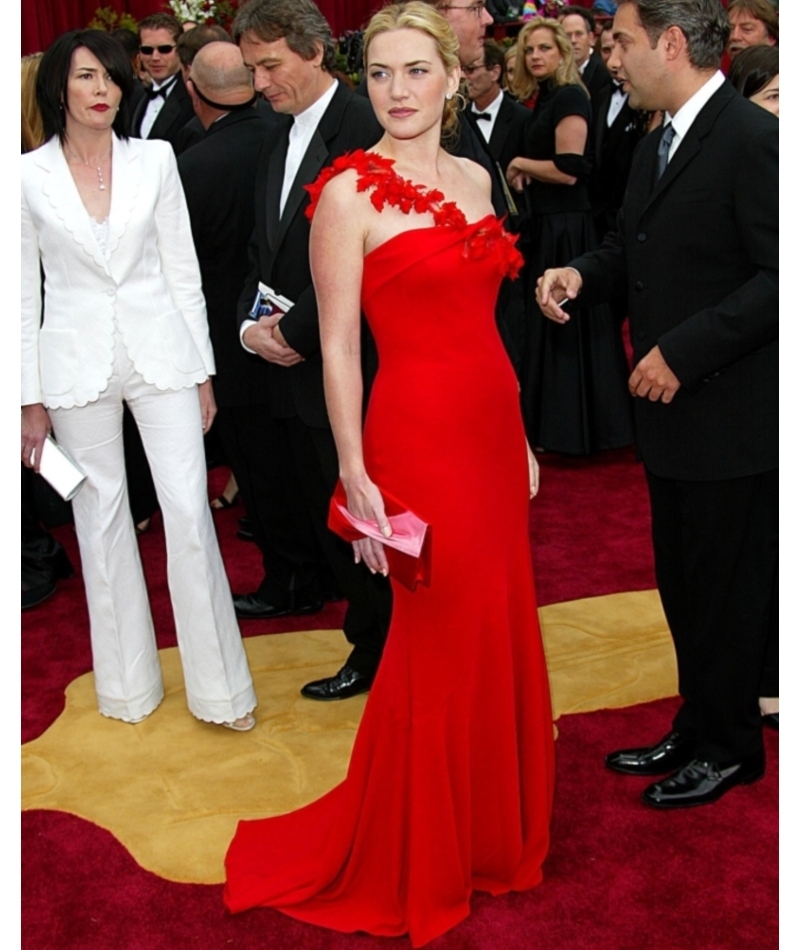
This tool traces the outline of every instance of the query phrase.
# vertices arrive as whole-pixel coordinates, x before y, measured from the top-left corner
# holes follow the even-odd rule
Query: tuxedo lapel
[[[495,120],[489,142],[491,152],[493,156],[500,156],[508,138],[510,132],[511,122],[510,110],[506,109],[506,101],[504,97],[501,103],[497,116]]]
[[[337,88],[330,103],[325,111],[302,159],[290,191],[277,229],[276,246],[280,246],[292,222],[308,195],[304,186],[313,182],[321,171],[329,155],[328,143],[339,131],[344,111],[350,95],[344,86],[337,83]],[[280,174],[279,194],[282,187],[283,175]],[[285,168],[285,153],[281,165]]]
[[[612,86],[608,88],[601,90],[598,94],[596,103],[592,103],[592,109],[594,117],[593,125],[594,137],[594,152],[595,160],[599,161],[602,153],[608,129],[607,120],[611,97],[614,87]]]
[[[270,249],[274,252],[278,244],[278,233],[280,221],[280,199],[282,190],[286,159],[288,150],[288,138],[291,125],[288,125],[285,131],[281,134],[278,143],[270,155],[267,179],[266,202],[266,231],[267,239]]]
[[[292,185],[278,226],[277,239],[277,244],[280,245],[292,221],[304,200],[308,195],[304,186],[313,182],[321,170],[328,156],[328,148],[318,128],[315,132],[303,157]]]
[[[148,138],[158,138],[165,135],[175,120],[180,114],[182,110],[181,91],[182,78],[179,76],[176,82],[175,87],[167,97],[150,131]]]
[[[593,80],[597,67],[597,63],[594,56],[591,52],[581,77],[583,84],[588,87]]]

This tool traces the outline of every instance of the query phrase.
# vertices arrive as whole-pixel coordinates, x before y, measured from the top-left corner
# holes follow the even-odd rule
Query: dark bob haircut
[[[76,50],[83,47],[90,51],[106,69],[112,80],[122,91],[120,106],[112,125],[113,131],[121,138],[127,138],[129,134],[131,111],[131,100],[134,81],[129,58],[121,43],[103,31],[87,29],[67,32],[54,41],[42,57],[37,79],[36,95],[43,122],[45,142],[56,135],[63,144],[66,131],[66,110],[67,88],[73,56]]]
[[[777,47],[764,45],[755,45],[742,50],[734,59],[729,74],[729,80],[742,95],[748,99],[765,87],[779,72],[779,51]]]

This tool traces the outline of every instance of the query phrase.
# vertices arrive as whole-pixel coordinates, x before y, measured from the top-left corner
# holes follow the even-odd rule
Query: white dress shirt
[[[607,128],[611,127],[627,101],[628,96],[616,83],[610,100],[606,120]]]
[[[177,84],[178,75],[176,72],[161,83],[152,82],[152,90],[158,90],[164,87],[168,87],[164,96],[156,96],[149,100],[145,109],[140,128],[140,134],[141,138],[147,138],[158,116],[166,101],[166,97],[170,95]]]
[[[334,81],[328,90],[308,108],[294,117],[294,122],[289,134],[289,144],[285,164],[284,177],[280,202],[280,211],[281,217],[299,167],[322,117],[330,104],[338,86],[338,82]]]
[[[665,112],[664,125],[671,123],[675,131],[675,135],[671,144],[667,160],[670,161],[697,116],[715,92],[723,85],[725,78],[721,71],[717,70],[714,74],[678,111],[674,116]]]
[[[321,120],[332,100],[338,87],[338,81],[334,81],[328,90],[307,109],[294,117],[294,122],[290,130],[279,209],[282,216],[291,189],[304,156]],[[240,325],[239,333],[242,346],[247,352],[256,353],[244,343],[244,334],[249,327],[256,325],[256,321],[247,318]]]
[[[475,114],[489,115],[489,119],[484,119],[475,122],[487,143],[489,142],[497,116],[503,100],[503,95],[502,90],[498,87],[497,94],[494,100],[483,110],[477,108],[474,101],[471,106],[471,111]]]

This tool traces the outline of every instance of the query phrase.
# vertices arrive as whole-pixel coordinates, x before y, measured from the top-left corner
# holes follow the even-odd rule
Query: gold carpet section
[[[86,674],[68,685],[65,711],[42,736],[22,747],[23,807],[59,810],[79,815],[111,831],[143,867],[167,879],[180,882],[221,883],[225,851],[239,818],[282,813],[314,800],[343,779],[365,696],[344,702],[318,703],[301,699],[299,689],[306,681],[333,673],[348,656],[349,647],[340,631],[313,631],[249,638],[244,641],[260,700],[255,731],[241,734],[195,720],[187,711],[177,649],[163,650],[161,656],[166,696],[160,707],[145,721],[135,726],[102,717],[97,711],[92,674]],[[608,596],[549,606],[540,611],[550,672],[555,715],[642,702],[676,693],[674,654],[656,592],[650,591]]]

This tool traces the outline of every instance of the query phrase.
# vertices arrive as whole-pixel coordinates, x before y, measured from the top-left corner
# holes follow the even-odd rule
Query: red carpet
[[[761,783],[735,790],[714,806],[670,814],[652,811],[638,804],[637,797],[645,782],[605,771],[600,753],[623,740],[648,741],[662,729],[676,703],[670,700],[628,709],[564,717],[559,722],[557,790],[551,853],[545,865],[545,882],[532,892],[496,898],[476,894],[470,919],[430,945],[431,950],[641,950],[645,947],[729,950],[777,948],[777,740],[768,734],[768,775]],[[23,813],[23,946],[28,950],[177,950],[194,946],[246,950],[353,950],[388,947],[390,941],[361,935],[340,935],[291,920],[276,911],[259,910],[232,917],[222,911],[221,886],[180,885],[166,882],[141,869],[109,833],[70,815],[36,811]]]
[[[609,773],[602,765],[602,753],[618,745],[652,741],[667,727],[675,700],[631,708],[564,717],[559,721],[558,776],[552,847],[542,886],[531,892],[494,899],[476,894],[471,918],[430,946],[436,950],[556,950],[640,950],[644,948],[726,950],[777,948],[778,743],[774,733],[767,734],[768,771],[763,782],[733,791],[715,806],[673,813],[654,812],[639,805],[637,796],[646,782]],[[272,950],[344,950],[387,946],[387,941],[360,935],[342,936],[293,921],[274,911],[257,911],[229,918],[222,910],[221,887],[171,884],[140,868],[112,835],[81,819],[56,812],[32,811],[22,814],[23,872],[23,946],[28,950],[178,950],[191,947]],[[531,507],[531,528],[540,604],[654,586],[644,475],[626,450],[583,461],[544,457],[541,494]],[[38,736],[63,710],[63,687],[90,668],[87,620],[81,580],[61,581],[58,595],[22,617],[22,741]],[[175,644],[165,581],[163,534],[158,518],[142,544],[160,647]],[[240,506],[215,516],[233,589],[250,590],[259,579],[257,549],[234,538]],[[291,621],[245,623],[244,635],[340,625],[342,605],[331,605],[320,615]],[[64,527],[56,532],[77,562],[73,531]],[[226,473],[212,472],[211,495],[220,493]]]

